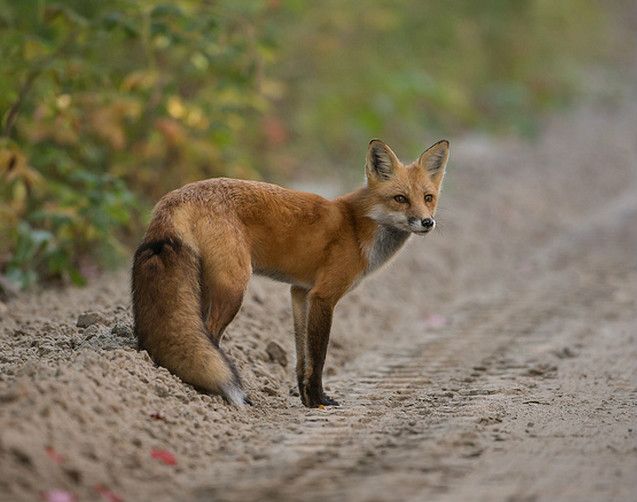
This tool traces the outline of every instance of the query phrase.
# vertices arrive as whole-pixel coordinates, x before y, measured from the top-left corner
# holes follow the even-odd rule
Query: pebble
[[[89,313],[84,313],[79,316],[77,320],[76,326],[80,328],[87,328],[87,327],[97,323],[100,321],[100,317],[97,313],[91,312],[87,312]]]
[[[271,396],[276,396],[279,394],[275,389],[271,387],[266,385],[267,386],[263,386],[261,390],[265,393]]]
[[[287,366],[287,356],[285,351],[280,345],[273,341],[272,341],[267,344],[266,351],[271,361],[279,363],[283,367]]]
[[[124,337],[128,337],[132,335],[131,329],[125,324],[121,323],[117,323],[111,330],[111,333],[117,336]]]

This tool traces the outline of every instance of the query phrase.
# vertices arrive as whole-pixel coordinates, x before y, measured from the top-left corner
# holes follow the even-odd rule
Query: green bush
[[[377,135],[406,150],[416,152],[432,135],[473,129],[530,134],[542,112],[568,102],[577,90],[578,73],[605,53],[605,12],[592,0],[520,0],[385,1],[229,0],[112,0],[94,1],[0,0],[0,272],[23,288],[40,280],[61,279],[81,283],[98,267],[118,262],[141,233],[150,204],[165,192],[188,181],[220,175],[282,179],[317,165],[358,168],[368,139]]]
[[[539,117],[548,110],[568,104],[579,91],[579,83],[591,65],[597,64],[609,48],[609,10],[590,0],[479,0],[380,0],[365,3],[339,0],[308,2],[296,0],[296,20],[285,29],[280,40],[283,56],[275,73],[287,86],[278,110],[294,140],[315,152],[325,152],[321,160],[328,164],[340,163],[344,159],[359,165],[363,150],[370,137],[380,137],[404,151],[417,153],[433,135],[454,134],[474,130],[531,136],[535,134]]]
[[[148,202],[185,181],[222,174],[250,177],[257,175],[250,161],[251,143],[255,137],[251,124],[268,106],[258,84],[269,42],[258,33],[257,24],[265,9],[257,2],[214,2],[182,1],[170,3],[115,0],[101,2],[75,1],[57,2],[0,0],[0,60],[0,109],[3,113],[0,153],[0,233],[0,266],[9,278],[24,287],[40,279],[65,277],[80,283],[94,262],[107,265],[118,257],[128,234],[139,234]]]

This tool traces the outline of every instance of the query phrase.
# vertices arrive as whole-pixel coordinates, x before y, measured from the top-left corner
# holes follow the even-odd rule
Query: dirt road
[[[217,398],[199,394],[133,349],[126,272],[120,272],[82,290],[48,291],[21,297],[4,306],[0,331],[0,500],[34,500],[47,490],[62,489],[85,501],[116,496],[129,500],[507,500],[634,500],[637,488],[637,109],[626,106],[584,109],[548,124],[536,144],[468,139],[454,143],[436,236],[411,240],[406,250],[388,267],[356,289],[337,310],[327,369],[327,387],[342,407],[307,411],[294,394],[291,323],[286,287],[265,280],[255,279],[238,319],[228,329],[224,343],[239,369],[256,406],[240,410],[230,408]]]

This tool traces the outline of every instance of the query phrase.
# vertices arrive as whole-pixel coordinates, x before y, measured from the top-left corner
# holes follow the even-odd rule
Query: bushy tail
[[[196,252],[176,239],[164,239],[144,243],[136,250],[132,274],[132,289],[135,330],[140,349],[146,349],[154,361],[172,372],[184,381],[208,392],[221,395],[232,404],[241,405],[248,402],[244,393],[236,370],[221,350],[211,342],[206,333],[202,312],[201,261]]]

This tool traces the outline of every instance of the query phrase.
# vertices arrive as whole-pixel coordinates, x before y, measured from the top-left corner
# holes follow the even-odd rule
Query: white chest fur
[[[377,230],[371,245],[368,245],[365,251],[368,261],[366,273],[370,273],[376,270],[390,260],[403,245],[412,233],[395,229],[391,227],[380,225]]]

